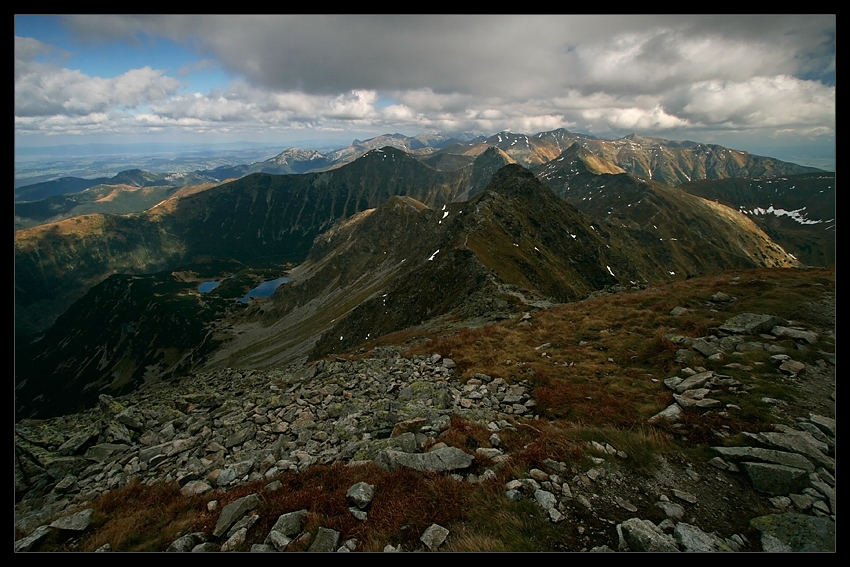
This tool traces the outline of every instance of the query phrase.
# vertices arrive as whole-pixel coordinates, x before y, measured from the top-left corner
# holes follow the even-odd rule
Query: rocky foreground
[[[623,447],[592,440],[583,448],[588,459],[573,463],[546,458],[524,475],[504,480],[513,455],[501,441],[506,432],[530,427],[537,410],[530,381],[511,383],[479,373],[461,383],[453,361],[439,355],[406,357],[387,347],[359,360],[334,359],[279,371],[220,371],[149,386],[118,400],[102,395],[97,409],[42,421],[22,420],[15,428],[16,533],[27,535],[15,542],[15,551],[38,550],[41,541],[56,530],[84,533],[92,517],[92,503],[103,494],[135,481],[147,484],[177,481],[186,496],[204,495],[209,510],[219,514],[214,530],[183,535],[168,548],[174,551],[244,550],[247,535],[257,521],[258,494],[250,494],[220,507],[217,500],[229,490],[262,480],[266,491],[275,491],[280,474],[302,472],[314,465],[339,462],[353,467],[370,461],[389,471],[401,467],[451,476],[459,483],[504,482],[504,501],[532,500],[549,521],[574,534],[572,551],[796,551],[835,550],[835,419],[814,412],[790,417],[797,423],[745,434],[745,446],[725,446],[723,426],[714,431],[717,445],[706,459],[677,453],[660,454],[652,472],[638,474],[628,467],[631,457]],[[734,366],[735,354],[758,348],[770,352],[776,380],[796,382],[834,373],[834,353],[825,353],[818,366],[809,368],[776,342],[791,339],[804,350],[819,342],[818,333],[763,315],[745,313],[701,338],[668,337],[679,344],[678,361],[723,360]],[[648,421],[685,438],[698,421],[728,417],[741,408],[715,399],[718,394],[752,395],[753,385],[693,365],[664,381],[675,402]],[[305,531],[306,510],[293,510],[280,516],[261,544],[253,544],[251,551],[283,551],[294,541],[311,551],[358,551],[361,542],[328,527]],[[449,446],[442,435],[457,418],[487,426],[490,446]],[[359,482],[348,491],[351,515],[369,523],[369,505],[382,486]],[[451,535],[447,528],[434,524],[421,537],[422,548],[438,550]],[[726,518],[751,510],[767,512],[734,523],[750,527],[733,532]],[[399,550],[396,542],[387,541],[385,550]]]

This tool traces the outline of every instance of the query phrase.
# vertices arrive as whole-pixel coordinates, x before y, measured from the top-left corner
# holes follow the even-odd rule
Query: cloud
[[[59,67],[55,64],[36,62],[36,56],[54,51],[51,47],[31,38],[16,38],[15,115],[19,117],[60,115],[83,116],[93,113],[101,113],[116,107],[132,108],[169,97],[181,86],[178,80],[164,75],[164,71],[149,68],[132,69],[114,78],[91,77],[79,71]]]
[[[147,66],[110,79],[94,77],[39,60],[57,50],[33,38],[16,38],[16,128],[32,128],[36,117],[64,116],[69,120],[96,112],[115,120],[109,127],[199,128],[256,131],[263,129],[310,128],[336,131],[357,127],[374,131],[443,129],[493,132],[504,129],[530,132],[565,127],[598,135],[638,131],[650,135],[682,129],[776,128],[784,130],[835,131],[835,16],[69,16],[65,21],[77,40],[86,45],[122,40],[144,46],[146,38],[168,38],[195,51],[201,62],[176,73],[187,78],[200,66],[217,66],[231,75],[230,83],[206,92],[183,93],[179,81]],[[125,108],[136,111],[122,117]]]
[[[756,77],[743,82],[726,82],[714,80],[695,83],[668,97],[666,108],[691,122],[704,125],[719,125],[739,127],[777,127],[793,125],[803,126],[826,125],[834,124],[835,114],[835,87],[811,81],[805,81],[786,75],[772,77]]]

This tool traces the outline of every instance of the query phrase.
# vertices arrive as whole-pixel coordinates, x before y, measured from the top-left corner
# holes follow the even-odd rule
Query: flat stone
[[[247,534],[247,528],[241,528],[232,535],[222,544],[221,549],[222,552],[234,551],[234,550],[245,542]]]
[[[745,462],[740,465],[750,479],[755,490],[762,493],[772,495],[784,495],[800,491],[806,485],[807,475],[806,470],[770,463],[763,463]]]
[[[784,362],[779,366],[780,370],[790,375],[795,376],[804,370],[805,370],[806,366],[804,363],[798,361],[792,360],[788,360]]]
[[[259,503],[259,498],[257,494],[250,494],[227,505],[223,508],[212,534],[216,537],[220,537],[224,534],[249,511],[257,507]]]
[[[673,496],[690,504],[696,504],[698,500],[696,496],[686,491],[673,488],[672,491]]]
[[[89,508],[68,516],[63,517],[56,520],[50,524],[50,527],[63,530],[78,531],[82,531],[86,529],[91,522],[93,516],[94,510]]]
[[[674,391],[679,394],[683,394],[687,390],[702,388],[714,375],[714,371],[708,371],[704,372],[701,372],[685,379],[677,385],[675,386]]]
[[[779,464],[804,470],[807,472],[812,472],[816,469],[810,461],[800,454],[768,449],[764,449],[755,447],[712,447],[715,451],[728,460],[739,461],[761,461],[770,463]]]
[[[722,331],[735,334],[749,334],[753,335],[770,331],[775,326],[784,324],[785,321],[777,317],[761,314],[743,313],[730,318],[718,328]]]
[[[777,325],[771,331],[772,334],[778,337],[789,337],[798,340],[805,340],[808,344],[813,344],[817,342],[819,338],[817,334],[813,332],[794,328]]]
[[[758,439],[764,443],[778,448],[802,454],[830,471],[835,471],[835,461],[824,453],[829,450],[827,445],[816,440],[810,434],[802,432],[798,434],[794,434],[774,432],[762,432],[758,434]]]
[[[181,494],[185,496],[192,496],[204,494],[213,488],[206,482],[199,480],[193,480],[185,484],[180,490]]]
[[[632,513],[637,512],[638,508],[631,503],[619,497],[615,497],[615,503],[622,508]]]
[[[662,510],[668,518],[675,520],[681,520],[684,516],[684,508],[680,505],[673,502],[665,502],[657,502],[656,506],[662,509]]]
[[[783,545],[790,551],[799,552],[835,552],[836,548],[835,533],[835,522],[826,518],[802,515],[793,513],[784,513],[758,517],[750,520],[750,525],[762,533],[764,547],[764,537],[769,536]]]
[[[426,453],[413,454],[390,450],[382,451],[376,458],[376,463],[387,469],[394,469],[400,466],[425,472],[432,471],[437,472],[455,470],[468,468],[474,460],[473,456],[455,447],[446,447]]]
[[[119,456],[122,455],[130,449],[130,446],[125,444],[102,443],[93,446],[88,449],[85,454],[85,458],[97,462],[104,462],[114,460]]]
[[[292,541],[293,540],[280,532],[273,530],[272,529],[266,539],[266,545],[271,545],[276,551],[281,552],[285,550]]]

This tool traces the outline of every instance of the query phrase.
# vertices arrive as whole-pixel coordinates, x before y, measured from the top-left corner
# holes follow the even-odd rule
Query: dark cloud
[[[639,130],[650,135],[714,128],[776,128],[834,133],[835,16],[71,16],[64,22],[82,43],[119,40],[139,43],[147,37],[164,37],[190,46],[206,64],[212,61],[237,78],[219,92],[177,94],[177,81],[149,68],[128,71],[124,76],[106,80],[35,61],[52,48],[31,38],[16,38],[16,123],[25,124],[24,117],[116,112],[118,106],[150,105],[151,112],[123,123],[143,123],[186,128],[225,125],[229,128],[296,127],[342,129],[355,125],[373,128],[377,133],[404,128],[409,132],[436,129],[493,131],[511,129],[530,132],[565,126],[599,135]]]

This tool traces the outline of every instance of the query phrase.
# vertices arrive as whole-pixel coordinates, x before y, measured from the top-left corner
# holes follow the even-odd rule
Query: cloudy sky
[[[715,143],[787,159],[796,152],[835,162],[835,16],[168,16],[15,16],[15,138],[17,147],[71,143],[194,142],[255,141],[281,143],[336,139],[344,143],[394,131],[409,135],[430,131],[493,133],[504,130],[531,134],[560,127],[611,139],[631,133]]]

